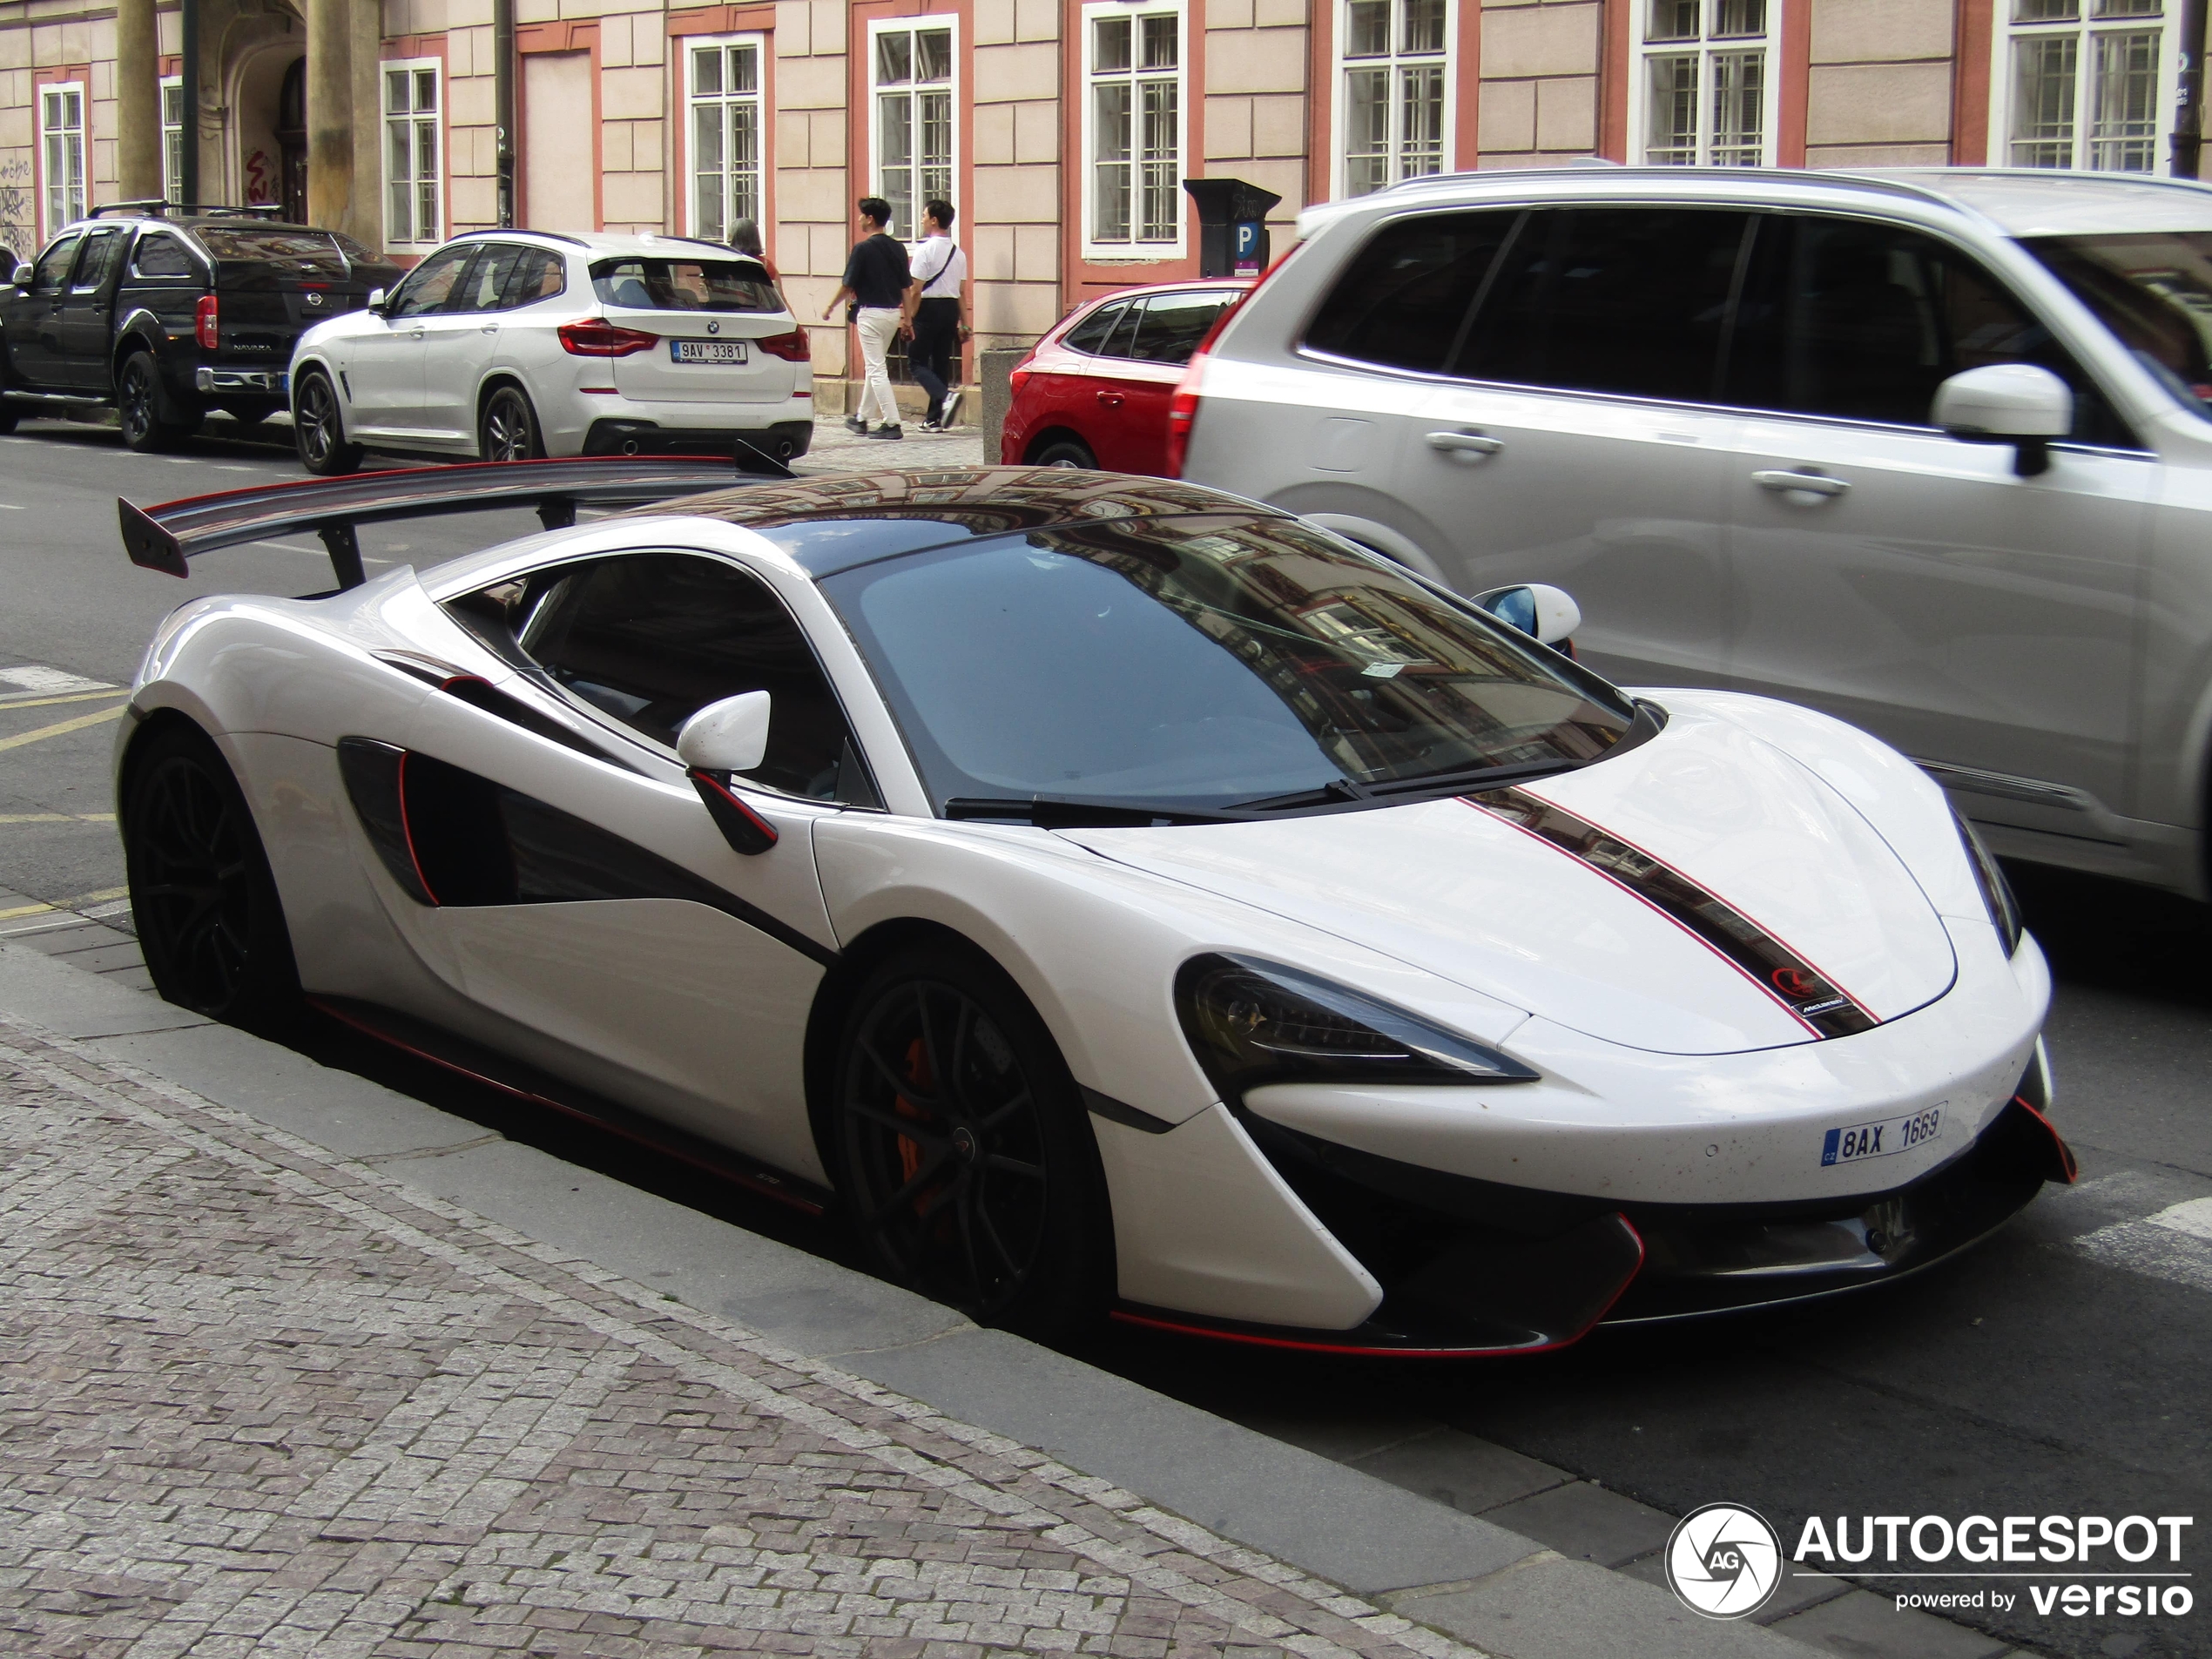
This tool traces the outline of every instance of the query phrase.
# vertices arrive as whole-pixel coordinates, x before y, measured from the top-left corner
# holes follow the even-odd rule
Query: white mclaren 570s
[[[1676,1318],[1851,1291],[1915,1271],[1989,1234],[2074,1163],[2047,1118],[2047,968],[1993,863],[1930,778],[1884,744],[1817,712],[1716,690],[1619,691],[1551,644],[1572,604],[1554,589],[1466,598],[1285,513],[1178,482],[1024,468],[742,478],[727,462],[608,458],[369,474],[121,509],[131,556],[175,574],[199,550],[315,529],[339,574],[328,594],[198,598],[166,619],[145,657],[115,759],[133,909],[155,984],[172,1001],[251,1025],[310,1007],[536,1103],[651,1141],[799,1207],[842,1211],[883,1274],[991,1322],[1049,1334],[1094,1317],[1316,1351],[1503,1354],[1561,1346],[1603,1325]],[[543,534],[363,581],[357,524],[516,504],[538,508]]]

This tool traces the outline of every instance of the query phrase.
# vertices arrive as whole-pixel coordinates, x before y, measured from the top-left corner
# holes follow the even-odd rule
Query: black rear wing
[[[548,530],[574,524],[578,507],[643,504],[717,489],[752,479],[792,476],[780,463],[756,452],[736,462],[709,457],[605,457],[438,466],[267,485],[198,496],[144,509],[118,499],[124,545],[133,563],[182,577],[189,575],[188,559],[211,550],[260,541],[289,531],[309,528],[321,536],[341,591],[366,581],[355,527],[376,522],[530,507]]]

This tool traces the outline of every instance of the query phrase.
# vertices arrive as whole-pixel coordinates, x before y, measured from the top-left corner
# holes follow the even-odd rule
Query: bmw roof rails
[[[561,233],[521,226],[478,228],[458,233],[448,239],[451,241],[490,237],[532,236],[557,240],[581,247],[590,248],[591,245],[577,236]]]
[[[367,523],[532,507],[547,530],[572,525],[578,507],[643,504],[723,488],[751,479],[792,478],[790,469],[738,440],[736,457],[607,457],[466,464],[385,471],[252,487],[143,508],[118,498],[125,550],[135,564],[184,577],[192,556],[305,528],[319,533],[329,554],[340,591],[359,586],[366,581],[355,527]]]

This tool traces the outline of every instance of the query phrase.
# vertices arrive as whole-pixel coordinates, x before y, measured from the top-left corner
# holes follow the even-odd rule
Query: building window
[[[1083,11],[1088,244],[1099,254],[1180,252],[1183,239],[1184,17],[1181,4],[1143,6],[1116,3],[1088,6]]]
[[[2157,170],[2162,142],[2161,111],[2173,105],[2172,67],[2178,62],[2170,37],[2178,0],[2011,0],[2008,22],[1999,38],[2000,62],[1994,79],[2002,90],[1993,155],[2015,166],[2146,172]]]
[[[1338,19],[1341,77],[1341,194],[1357,197],[1407,179],[1442,172],[1447,152],[1454,6],[1450,0],[1344,0]]]
[[[954,36],[951,17],[925,17],[876,25],[873,33],[875,192],[892,206],[891,233],[909,239],[918,233],[920,208],[930,199],[951,200],[954,177]]]
[[[732,226],[745,219],[759,225],[764,217],[762,192],[764,115],[761,71],[765,55],[764,37],[752,35],[687,43],[691,188],[691,233],[709,240],[725,241]]]
[[[387,243],[393,247],[431,246],[442,239],[442,180],[440,110],[440,64],[435,58],[382,64]]]
[[[173,203],[182,202],[183,159],[185,136],[185,95],[181,76],[162,78],[159,88],[162,125],[165,199]]]
[[[1772,51],[1777,0],[1648,0],[1637,50],[1640,62],[1631,91],[1641,95],[1641,119],[1632,118],[1632,130],[1641,132],[1641,159],[1650,165],[1770,165],[1776,87]]]
[[[84,90],[81,82],[39,87],[45,226],[48,236],[85,213],[85,169]]]

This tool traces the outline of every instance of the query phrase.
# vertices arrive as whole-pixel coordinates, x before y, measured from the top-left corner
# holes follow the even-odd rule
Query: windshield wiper
[[[1374,783],[1367,786],[1370,796],[1386,796],[1420,792],[1467,792],[1471,790],[1488,788],[1578,769],[1585,761],[1556,757],[1542,760],[1480,766],[1456,772],[1447,771]]]
[[[1147,827],[1155,826],[1250,821],[1251,813],[1235,809],[1182,808],[1041,795],[1026,798],[951,798],[943,804],[942,816],[953,820],[1013,820],[1047,829],[1082,827]]]

